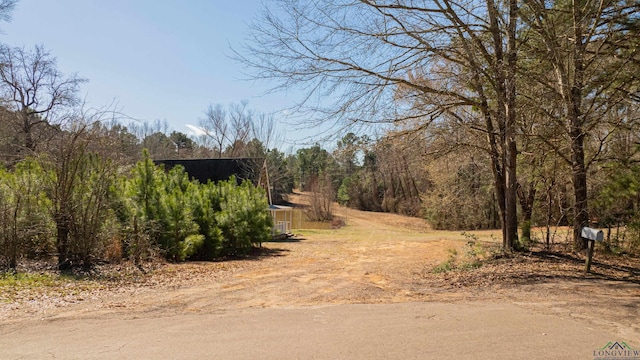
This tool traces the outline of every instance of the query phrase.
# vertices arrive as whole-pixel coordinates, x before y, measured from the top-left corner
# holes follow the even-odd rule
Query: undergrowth
[[[482,261],[491,256],[492,252],[487,249],[479,240],[478,236],[471,233],[463,232],[462,235],[468,240],[461,255],[456,249],[449,249],[449,255],[447,260],[437,265],[433,269],[433,273],[444,273],[457,270],[463,271],[475,269],[482,266]]]

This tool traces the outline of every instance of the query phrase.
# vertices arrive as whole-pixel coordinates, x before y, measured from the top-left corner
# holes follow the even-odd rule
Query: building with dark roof
[[[244,180],[248,180],[257,185],[262,175],[264,159],[254,158],[236,158],[234,159],[187,159],[165,160],[154,160],[155,165],[164,165],[165,169],[169,170],[178,165],[182,165],[190,178],[197,180],[201,183],[224,181],[228,180],[231,176],[235,176],[239,184]]]

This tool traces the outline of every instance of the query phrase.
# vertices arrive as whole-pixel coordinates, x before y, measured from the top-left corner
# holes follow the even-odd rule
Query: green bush
[[[223,240],[222,247],[223,255],[246,255],[253,246],[269,240],[271,235],[272,220],[268,211],[268,204],[263,190],[255,187],[250,182],[244,181],[241,185],[237,185],[236,179],[232,177],[229,181],[218,183],[220,197],[220,211],[215,215],[222,233]]]
[[[194,220],[199,226],[200,233],[203,237],[201,246],[196,251],[193,257],[200,260],[211,260],[223,255],[222,239],[222,232],[218,224],[216,213],[220,211],[220,198],[217,184],[211,182],[197,187],[198,190],[193,193],[191,204]]]
[[[108,158],[87,150],[86,143],[78,142],[64,148],[55,156],[44,156],[19,162],[11,171],[0,169],[0,267],[15,268],[23,257],[49,256],[57,251],[59,268],[79,265],[90,266],[97,261],[127,256],[137,262],[158,253],[171,261],[184,261],[190,259],[210,260],[221,257],[247,254],[254,247],[270,239],[272,226],[265,192],[248,182],[238,185],[235,179],[218,183],[201,184],[190,180],[183,168],[178,166],[167,172],[154,164],[147,151],[127,177],[118,175],[120,168]]]
[[[191,211],[191,193],[198,190],[196,184],[191,182],[182,167],[176,167],[167,173],[153,163],[146,151],[143,159],[137,164],[130,182],[128,192],[134,201],[129,205],[133,206],[132,216],[128,221],[136,221],[136,226],[128,225],[129,228],[140,229],[163,254],[168,260],[177,261],[183,261],[197,252],[203,241],[204,237],[199,235],[199,225],[194,221]]]
[[[234,178],[224,182],[202,184],[190,180],[182,167],[177,166],[167,172],[154,165],[146,152],[144,159],[137,164],[128,187],[132,201],[129,222],[136,218],[142,231],[169,261],[182,261],[189,259],[209,260],[225,256],[246,255],[253,247],[269,240],[271,232],[271,219],[264,191],[245,181],[239,186]]]

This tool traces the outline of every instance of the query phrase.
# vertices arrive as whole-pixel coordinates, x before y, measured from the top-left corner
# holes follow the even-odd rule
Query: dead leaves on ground
[[[585,271],[584,257],[575,253],[538,251],[517,252],[489,257],[481,261],[478,267],[463,268],[445,272],[435,273],[427,268],[420,274],[423,280],[427,282],[432,286],[447,288],[484,288],[496,286],[508,287],[565,280],[584,280],[595,279],[608,280],[640,284],[640,259],[628,256],[615,256],[600,254],[596,254],[589,275]]]

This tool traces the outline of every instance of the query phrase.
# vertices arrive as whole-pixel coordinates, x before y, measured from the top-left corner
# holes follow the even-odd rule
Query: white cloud
[[[190,135],[197,136],[206,135],[207,133],[208,132],[204,129],[200,127],[193,125],[189,124],[185,124],[185,126],[191,131],[188,131],[189,136]]]

